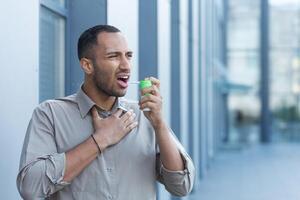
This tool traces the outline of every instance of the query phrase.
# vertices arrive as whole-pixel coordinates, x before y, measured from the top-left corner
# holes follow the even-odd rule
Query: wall
[[[191,39],[191,44],[190,44],[193,51],[192,54],[193,54],[192,61],[193,62],[192,71],[190,78],[192,79],[192,82],[193,86],[191,92],[193,93],[193,97],[192,106],[193,106],[192,119],[193,133],[189,135],[192,145],[193,159],[196,169],[200,169],[200,115],[201,111],[200,106],[200,65],[200,59],[199,54],[200,42],[199,37],[200,39],[199,18],[199,12],[200,4],[198,0],[189,0],[192,1],[192,16],[193,28],[191,31],[193,35]],[[199,179],[198,181],[199,175],[197,171],[196,184],[197,186]]]
[[[38,103],[38,64],[39,36],[38,38],[39,28],[39,0],[33,0],[21,1],[15,0],[2,1],[0,11],[1,9],[0,26],[2,27],[0,33],[0,53],[1,63],[0,68],[1,72],[0,87],[2,94],[0,100],[0,128],[1,132],[0,149],[1,154],[0,175],[0,189],[1,199],[10,199],[14,200],[20,198],[16,186],[16,178],[18,170],[20,154],[27,126],[33,110]]]
[[[189,122],[188,113],[188,97],[189,99],[188,92],[189,89],[188,84],[188,68],[189,70],[188,63],[188,10],[188,1],[181,1],[179,2],[180,18],[180,59],[181,57],[180,64],[180,92],[181,90],[180,97],[181,98],[180,105],[181,118],[180,120],[181,124],[181,128],[180,133],[181,138],[180,138],[183,145],[186,149],[189,149],[188,138],[188,120]]]
[[[70,4],[69,20],[71,33],[67,36],[73,46],[80,30],[92,23],[106,23],[119,27],[128,40],[129,46],[134,52],[132,75],[131,80],[135,81],[141,78],[141,70],[149,73],[153,72],[161,81],[161,91],[164,101],[164,115],[167,122],[176,128],[176,134],[193,158],[196,166],[198,178],[204,178],[210,162],[217,150],[220,132],[225,130],[220,124],[224,123],[224,101],[220,92],[214,86],[218,78],[214,74],[221,70],[215,63],[222,63],[220,45],[220,28],[217,22],[218,13],[216,11],[220,1],[210,0],[201,1],[193,0],[186,1],[164,0],[153,2],[142,0],[111,0],[107,1],[99,0],[90,1],[95,4],[92,15],[81,17],[84,13],[80,5],[81,1],[77,0]],[[1,132],[0,149],[1,154],[0,175],[0,189],[1,199],[18,199],[19,197],[16,187],[16,177],[18,169],[19,158],[27,125],[33,110],[38,103],[38,96],[39,30],[39,0],[20,1],[12,0],[3,2],[1,7],[0,22],[2,29],[0,33],[0,45],[1,71],[0,88],[3,94],[0,99],[0,128]],[[82,78],[74,50],[67,52],[69,59],[74,60],[73,64],[69,61],[70,66],[67,66],[66,92],[70,93],[76,90]],[[146,26],[141,30],[140,22],[149,15],[141,15],[140,8],[155,9],[146,13],[152,16],[151,20],[152,26]],[[126,97],[130,99],[138,100],[138,86],[131,86]],[[171,199],[163,186],[159,186],[159,200],[165,200]],[[143,46],[144,60],[139,55],[144,40],[151,48],[151,56],[147,57],[147,50]],[[151,33],[141,42],[141,33],[147,34],[149,28]],[[84,8],[90,10],[89,5],[85,4]],[[71,67],[79,68],[72,72]],[[146,7],[147,3],[151,4],[151,7]],[[143,62],[148,65],[138,65]],[[77,27],[76,32],[72,29]],[[153,62],[158,64],[152,66]],[[143,5],[139,4],[143,1]]]
[[[138,69],[139,71],[138,60],[139,57],[138,52],[138,0],[129,0],[125,1],[113,0],[109,0],[107,3],[107,24],[115,26],[120,29],[125,36],[127,40],[129,47],[133,52],[131,76],[130,81],[138,81]],[[138,86],[133,84],[129,86],[126,96],[126,98],[134,100],[138,100]]]
[[[163,98],[163,111],[164,117],[169,126],[171,126],[171,105],[172,101],[171,96],[171,72],[172,68],[170,63],[171,59],[170,55],[171,53],[170,44],[171,40],[170,36],[171,26],[171,4],[169,0],[162,0],[157,2],[157,22],[158,30],[157,28],[158,36],[158,44],[157,48],[158,58],[158,77],[161,83],[160,88],[161,94]],[[165,189],[163,185],[160,185],[159,190],[159,195],[160,199],[169,199],[170,195]]]

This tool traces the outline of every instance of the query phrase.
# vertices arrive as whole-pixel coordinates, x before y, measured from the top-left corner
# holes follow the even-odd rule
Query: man
[[[27,130],[20,162],[20,171],[17,178],[18,189],[23,199],[78,199],[83,200],[106,199],[135,200],[149,200],[156,199],[156,193],[155,180],[160,181],[171,194],[179,196],[187,195],[192,189],[195,171],[192,161],[166,124],[162,116],[162,99],[159,92],[159,81],[152,77],[147,79],[152,81],[153,86],[142,90],[140,95],[144,95],[138,104],[129,101],[121,97],[125,95],[130,76],[132,52],[128,48],[125,38],[117,28],[106,25],[99,25],[86,30],[80,37],[78,43],[78,55],[82,69],[85,74],[84,82],[76,94],[56,100],[49,100],[40,104],[35,110]],[[148,107],[151,111],[141,111]]]

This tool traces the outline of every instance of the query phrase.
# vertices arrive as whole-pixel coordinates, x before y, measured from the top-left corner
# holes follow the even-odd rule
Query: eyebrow
[[[120,51],[114,50],[108,51],[110,50],[106,51],[105,55],[106,54],[107,55],[112,54],[116,54],[120,53]],[[126,54],[133,54],[133,51],[127,51]]]

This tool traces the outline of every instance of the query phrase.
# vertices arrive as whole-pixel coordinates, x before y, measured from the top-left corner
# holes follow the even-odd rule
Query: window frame
[[[70,39],[70,25],[69,21],[70,11],[69,13],[70,2],[69,0],[65,0],[65,7],[63,7],[54,1],[44,0],[39,0],[39,4],[40,8],[42,7],[48,10],[54,14],[58,15],[63,18],[64,18],[65,22],[65,42],[64,47],[65,45],[65,49],[64,72],[64,83],[63,94],[66,95],[67,91],[68,78],[68,74],[70,59],[70,52],[69,48],[70,44],[69,37]],[[40,95],[39,97],[39,102],[40,100]]]

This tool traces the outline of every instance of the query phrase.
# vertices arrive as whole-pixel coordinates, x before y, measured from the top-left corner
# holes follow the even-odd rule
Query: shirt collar
[[[82,86],[81,86],[76,95],[76,101],[79,107],[80,113],[82,118],[84,118],[88,113],[93,106],[96,105],[90,98],[82,89]],[[97,107],[99,112],[107,116],[109,115],[118,109],[118,108],[123,110],[126,111],[127,111],[126,107],[123,104],[121,100],[121,98],[117,98],[111,110],[112,111],[105,111],[100,109],[102,108]]]

